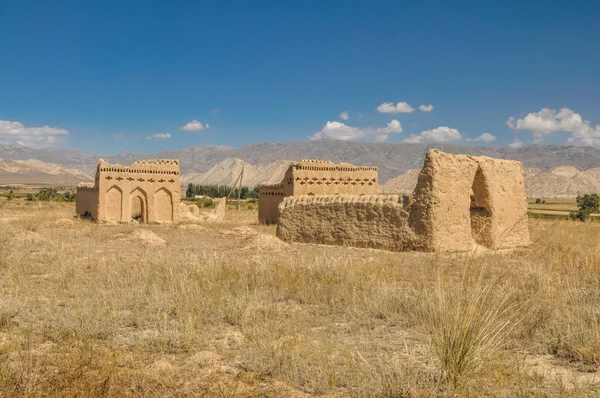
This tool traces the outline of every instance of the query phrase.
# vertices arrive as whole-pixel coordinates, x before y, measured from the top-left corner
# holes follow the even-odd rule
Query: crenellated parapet
[[[124,166],[120,164],[112,164],[103,159],[100,159],[97,167],[97,171],[103,173],[120,173],[143,174],[174,175],[179,175],[179,161],[171,159],[160,159],[140,160],[136,161],[129,166]]]
[[[297,170],[327,171],[360,172],[373,171],[377,172],[379,168],[372,166],[355,166],[350,163],[343,162],[338,164],[325,160],[310,160],[304,159],[299,162],[295,162],[291,164],[291,167]]]

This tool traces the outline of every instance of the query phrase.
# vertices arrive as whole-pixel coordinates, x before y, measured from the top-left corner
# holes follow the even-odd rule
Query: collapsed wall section
[[[300,196],[284,198],[280,206],[280,216],[277,228],[277,236],[285,241],[383,249],[393,251],[408,251],[419,245],[419,239],[410,228],[408,224],[408,213],[403,207],[401,198],[397,196],[388,196],[325,195],[321,196]]]
[[[397,196],[346,195],[298,196],[283,199],[279,207],[278,236],[287,241],[379,248],[395,251],[417,250],[422,251],[463,252],[472,250],[479,245],[494,250],[528,246],[531,242],[528,228],[527,205],[524,187],[524,169],[520,162],[465,155],[452,155],[431,149],[427,154],[417,185],[410,199],[403,207]]]
[[[93,184],[89,183],[79,183],[76,189],[76,214],[80,217],[89,217],[93,219],[97,219],[98,213],[98,192],[95,188]]]
[[[426,156],[425,162],[412,197],[410,223],[417,234],[423,236],[423,251],[469,251],[476,244],[492,249],[501,249],[528,246],[530,242],[527,214],[527,205],[524,187],[524,170],[521,162],[465,155],[453,155],[430,149]]]

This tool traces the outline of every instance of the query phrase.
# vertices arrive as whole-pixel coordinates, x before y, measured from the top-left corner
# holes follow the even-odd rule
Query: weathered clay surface
[[[375,196],[337,195],[288,197],[284,199],[279,207],[280,215],[277,232],[280,238],[287,241],[379,248],[397,251],[411,250],[455,252],[470,251],[476,244],[491,249],[505,249],[530,245],[527,216],[527,207],[524,189],[524,170],[520,162],[464,155],[452,155],[432,150],[427,154],[424,166],[419,176],[419,181],[411,198],[405,204],[396,196]]]
[[[136,161],[130,166],[109,163],[101,158],[98,163],[94,184],[83,183],[77,186],[76,211],[77,215],[82,216],[87,215],[96,221],[105,221],[128,222],[138,215],[141,222],[179,222],[180,182],[179,160],[150,160]]]
[[[357,195],[328,195],[326,196],[302,196],[285,198],[280,207],[281,216],[277,228],[277,236],[286,241],[290,241],[359,247],[366,247],[396,251],[410,250],[416,245],[415,241],[419,239],[410,228],[408,224],[408,214],[403,207],[401,199],[397,196]]]
[[[279,219],[279,211],[278,207],[285,197],[305,195],[332,195],[339,194],[362,195],[378,195],[378,167],[360,167],[347,163],[335,164],[329,161],[313,160],[301,160],[290,165],[281,182],[274,184],[260,184],[259,189],[259,222],[274,223]]]

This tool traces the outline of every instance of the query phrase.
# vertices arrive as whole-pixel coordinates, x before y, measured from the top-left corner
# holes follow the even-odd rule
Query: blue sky
[[[324,138],[375,141],[449,142],[464,145],[519,145],[546,143],[600,146],[600,1],[439,1],[417,2],[385,1],[172,1],[53,1],[1,0],[0,13],[0,141],[37,146],[55,145],[108,154],[124,151],[154,151],[205,144],[241,146],[254,142],[303,140]],[[429,113],[418,109],[421,105],[433,105]]]

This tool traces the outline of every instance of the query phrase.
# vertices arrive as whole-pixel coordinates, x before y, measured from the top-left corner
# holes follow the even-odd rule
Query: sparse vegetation
[[[196,200],[197,207],[204,208],[212,208],[215,206],[215,202],[212,199],[208,198],[205,198]]]
[[[578,220],[583,222],[587,220],[593,212],[598,212],[600,208],[600,195],[593,193],[595,194],[586,194],[582,196],[577,196],[576,200],[578,207],[578,211],[571,213],[571,219]]]
[[[256,211],[229,212],[226,222],[203,224],[200,230],[167,226],[103,225],[73,219],[73,203],[16,200],[0,203],[0,396],[204,396],[267,397],[317,395],[360,397],[433,396],[595,396],[600,386],[596,372],[600,364],[600,326],[597,310],[600,306],[600,256],[597,247],[600,223],[575,224],[568,221],[530,220],[534,247],[509,253],[478,256],[402,253],[312,245],[273,245],[275,227],[256,224]],[[167,241],[160,245],[136,232],[146,231]]]
[[[211,198],[220,198],[229,196],[236,199],[238,195],[238,188],[222,185],[198,185],[189,183],[186,192],[186,198],[191,199],[195,198],[195,196],[207,196]],[[258,198],[258,185],[252,189],[248,187],[244,186],[241,188],[240,197],[241,199]]]

